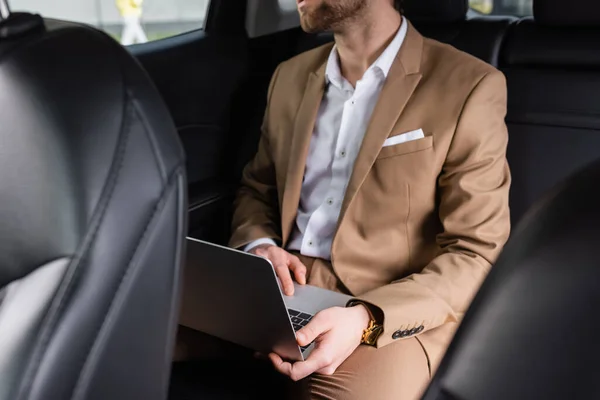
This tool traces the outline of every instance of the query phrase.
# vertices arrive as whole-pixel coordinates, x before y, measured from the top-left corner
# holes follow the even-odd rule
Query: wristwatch
[[[369,314],[370,318],[369,326],[364,330],[361,341],[361,344],[373,346],[377,345],[376,344],[377,340],[383,331],[383,325],[379,324],[376,320],[373,314],[368,305],[362,302],[358,301],[353,301],[347,306],[352,307],[359,305],[363,305],[367,310]]]

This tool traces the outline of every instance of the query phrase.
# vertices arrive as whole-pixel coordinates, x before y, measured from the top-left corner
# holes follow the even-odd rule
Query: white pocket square
[[[421,128],[417,130],[411,131],[406,133],[394,136],[389,138],[384,142],[383,147],[387,147],[411,141],[421,139],[425,137]]]

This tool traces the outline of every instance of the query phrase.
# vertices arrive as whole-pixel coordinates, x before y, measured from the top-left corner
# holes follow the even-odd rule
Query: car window
[[[13,11],[24,11],[38,13],[45,17],[81,22],[95,26],[105,31],[123,44],[127,45],[162,39],[189,31],[203,28],[209,5],[210,0],[51,0],[11,0],[10,4]]]
[[[532,15],[532,4],[533,0],[470,0],[471,9],[477,13],[485,15],[503,15],[526,16]]]

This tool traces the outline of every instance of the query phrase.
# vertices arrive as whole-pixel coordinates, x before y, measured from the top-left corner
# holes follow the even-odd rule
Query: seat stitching
[[[154,135],[150,134],[151,131],[149,127],[146,119],[141,114],[139,108],[135,99],[130,92],[128,92],[132,102],[132,106],[135,114],[140,121],[144,127],[143,131],[150,144],[155,160],[158,165],[161,176],[161,178],[163,181],[167,180],[167,174],[165,166],[163,162],[162,157],[159,156],[159,152]]]
[[[182,176],[184,164],[182,163],[176,167],[168,181],[168,184],[163,191],[147,221],[144,230],[140,236],[138,241],[131,254],[115,291],[111,302],[105,316],[96,333],[95,338],[82,364],[73,392],[73,399],[81,398],[79,396],[84,396],[85,384],[89,375],[94,362],[100,353],[100,348],[105,342],[101,340],[107,331],[113,324],[116,317],[122,306],[125,302],[121,301],[121,296],[125,296],[127,288],[125,284],[129,281],[127,278],[134,274],[136,269],[135,267],[140,265],[137,261],[142,254],[139,250],[145,245],[151,231],[150,227],[154,227],[158,217],[167,203],[166,199],[177,182],[177,179]]]
[[[116,188],[116,184],[124,163],[131,119],[127,94],[123,92],[124,97],[123,121],[117,144],[117,150],[113,159],[108,179],[102,193],[102,197],[93,216],[91,226],[86,235],[78,253],[71,261],[55,297],[41,325],[39,338],[36,342],[35,347],[22,382],[17,398],[23,398],[32,385],[51,337],[55,330],[67,300],[71,295],[81,269],[81,262],[86,258],[98,232]]]
[[[183,277],[183,266],[187,243],[185,239],[188,229],[188,218],[187,203],[188,197],[187,193],[186,166],[185,158],[181,164],[183,170],[180,179],[183,179],[183,184],[179,188],[179,206],[183,208],[184,212],[177,217],[177,227],[178,231],[177,240],[184,240],[184,245],[179,247],[174,253],[173,264],[179,266],[172,284],[172,289],[177,295],[171,297],[170,308],[171,316],[168,323],[171,328],[167,333],[168,337],[167,341],[171,346],[170,351],[166,352],[164,362],[166,366],[171,365],[173,357],[174,345],[176,338],[179,315],[179,311],[181,306],[181,292]],[[167,382],[170,380],[171,368],[163,368],[162,378]]]

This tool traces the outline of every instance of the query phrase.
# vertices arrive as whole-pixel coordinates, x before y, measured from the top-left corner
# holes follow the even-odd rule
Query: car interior
[[[171,365],[179,305],[185,235],[223,245],[228,241],[233,198],[244,166],[256,152],[270,78],[279,63],[333,40],[332,34],[304,34],[296,19],[281,10],[278,0],[211,0],[204,28],[151,42],[124,47],[94,27],[12,11],[5,0],[0,0],[0,283],[0,399],[236,399],[277,397],[283,383],[272,369],[251,368],[238,382],[218,366]],[[508,88],[508,159],[512,176],[510,201],[513,236],[474,301],[424,399],[467,399],[596,398],[600,393],[595,377],[598,349],[595,338],[598,279],[592,252],[598,236],[598,196],[593,189],[600,175],[600,113],[600,7],[598,0],[533,0],[533,16],[522,17],[472,14],[467,0],[405,0],[405,15],[424,36],[444,42],[495,66],[506,75]]]

